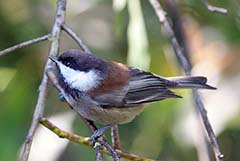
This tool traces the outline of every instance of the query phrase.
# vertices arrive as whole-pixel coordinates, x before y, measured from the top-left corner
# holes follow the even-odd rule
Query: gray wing
[[[149,72],[145,72],[138,69],[132,68],[131,67],[129,73],[131,77],[132,78],[128,81],[130,82],[122,88],[113,92],[108,92],[104,94],[93,96],[91,96],[101,107],[106,108],[118,107],[120,108],[129,107],[133,107],[139,104],[150,102],[152,102],[162,100],[168,98],[172,98],[181,97],[170,91],[166,86],[172,83],[169,80],[156,76]]]
[[[125,105],[124,99],[127,93],[129,86],[127,85],[122,88],[118,90],[116,90],[113,92],[101,93],[103,94],[93,96],[92,94],[91,97],[94,101],[95,101],[103,108],[121,107],[122,107],[126,106]]]
[[[168,80],[160,77],[152,74],[153,73],[142,71],[140,70],[135,68],[131,68],[130,71],[131,79],[129,82],[129,88],[125,97],[124,100],[126,106],[132,106],[143,103],[152,102],[162,100],[168,98],[173,98],[180,97],[168,89],[168,86],[172,84],[173,83]]]

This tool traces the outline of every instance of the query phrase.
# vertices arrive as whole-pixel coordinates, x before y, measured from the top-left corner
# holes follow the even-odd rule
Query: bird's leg
[[[66,102],[65,97],[63,92],[62,92],[60,92],[58,96],[60,101],[64,102],[65,100]]]
[[[113,125],[115,126],[112,126],[111,130],[112,142],[114,149],[120,149],[120,139],[118,125]]]

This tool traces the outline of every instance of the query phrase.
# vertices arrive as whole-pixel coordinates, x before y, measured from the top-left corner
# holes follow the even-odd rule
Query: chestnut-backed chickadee
[[[60,55],[59,57],[55,56],[49,56],[50,59],[56,63],[58,75],[58,80],[60,85],[64,91],[63,93],[64,97],[80,115],[88,120],[106,125],[111,125],[122,124],[132,121],[144,108],[144,104],[170,98],[177,98],[181,97],[168,89],[173,88],[195,88],[216,89],[206,84],[207,80],[205,77],[182,77],[164,78],[145,71],[116,62],[109,62],[90,54],[88,54],[78,50],[69,50]]]

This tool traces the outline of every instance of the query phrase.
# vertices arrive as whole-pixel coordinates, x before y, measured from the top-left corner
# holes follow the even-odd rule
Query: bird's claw
[[[97,147],[101,147],[101,143],[97,141],[93,141],[93,148],[96,149]]]

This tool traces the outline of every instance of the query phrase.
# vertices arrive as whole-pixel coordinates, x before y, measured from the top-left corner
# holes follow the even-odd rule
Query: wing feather
[[[149,72],[145,72],[135,68],[131,68],[130,72],[131,78],[129,82],[129,89],[125,97],[126,105],[130,106],[134,106],[134,105],[143,103],[152,102],[165,99],[168,98],[173,98],[180,97],[168,89],[167,87],[170,82],[168,80],[155,75]]]

